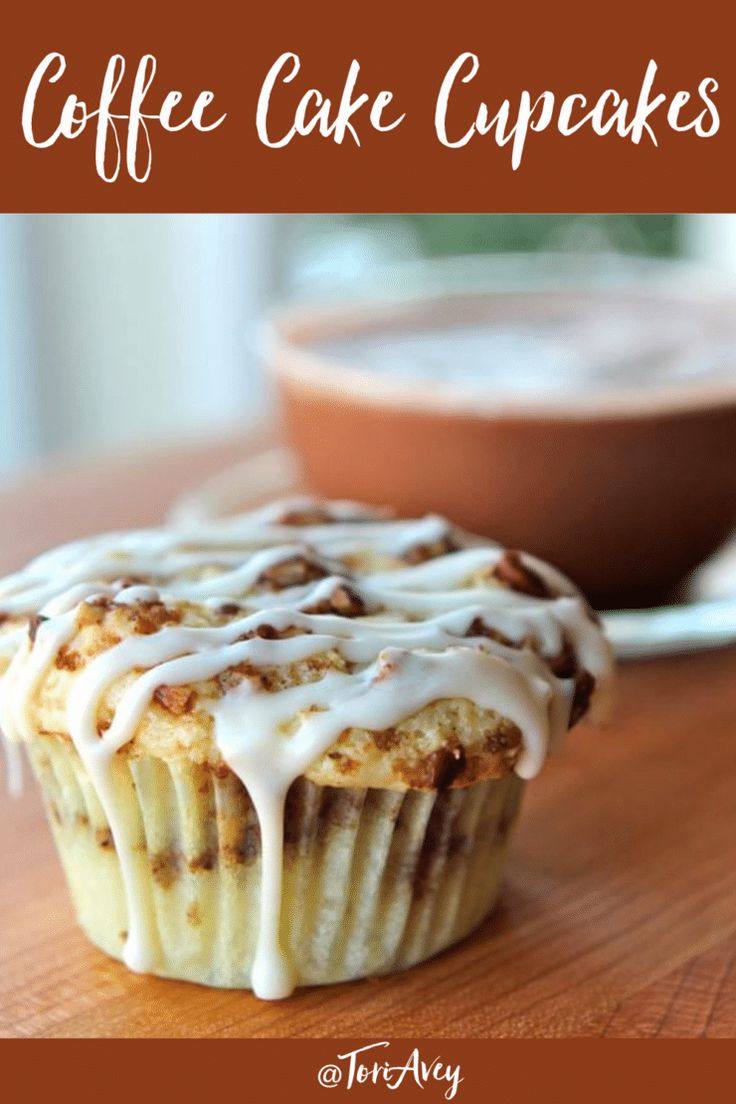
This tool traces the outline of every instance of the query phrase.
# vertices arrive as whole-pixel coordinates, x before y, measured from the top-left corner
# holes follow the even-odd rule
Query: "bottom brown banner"
[[[62,1096],[81,1104],[94,1102],[202,1101],[220,1093],[246,1104],[268,1099],[331,1102],[348,1099],[358,1104],[393,1098],[468,1102],[501,1100],[506,1104],[539,1104],[539,1100],[628,1104],[632,1101],[701,1101],[714,1104],[733,1099],[732,1077],[736,1048],[731,1041],[662,1041],[392,1039],[368,1040],[5,1040],[0,1043],[2,1099],[11,1103]]]

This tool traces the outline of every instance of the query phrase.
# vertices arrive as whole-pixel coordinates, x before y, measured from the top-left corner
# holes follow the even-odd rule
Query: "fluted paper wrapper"
[[[518,810],[522,784],[514,774],[461,789],[431,792],[322,787],[300,778],[290,790],[285,813],[284,884],[280,939],[292,958],[299,984],[319,984],[390,972],[425,959],[465,936],[489,913],[498,895],[507,836]],[[137,893],[157,943],[157,974],[216,986],[248,988],[258,927],[260,888],[260,833],[254,809],[242,784],[229,771],[220,777],[208,767],[187,762],[117,756],[115,766],[130,802],[127,811],[135,841]],[[79,919],[90,939],[107,953],[120,959],[127,934],[127,907],[114,843],[105,817],[81,760],[70,746],[52,738],[38,738],[28,747]]]

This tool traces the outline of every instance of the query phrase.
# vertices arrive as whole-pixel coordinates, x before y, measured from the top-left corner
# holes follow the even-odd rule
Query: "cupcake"
[[[9,741],[26,744],[80,923],[94,944],[137,971],[217,986],[251,988],[261,998],[287,997],[297,985],[329,983],[406,968],[446,948],[476,927],[497,900],[505,851],[524,787],[572,724],[607,697],[612,658],[596,617],[566,577],[532,557],[471,537],[435,515],[408,522],[349,503],[298,499],[205,526],[110,534],[64,546],[0,583],[0,726]]]

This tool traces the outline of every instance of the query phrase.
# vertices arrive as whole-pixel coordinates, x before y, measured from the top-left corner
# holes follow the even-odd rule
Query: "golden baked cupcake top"
[[[279,892],[278,860],[286,791],[300,774],[321,785],[416,789],[464,786],[514,770],[525,779],[538,772],[550,746],[592,705],[606,699],[611,667],[610,651],[593,611],[565,577],[536,559],[469,536],[436,515],[406,522],[352,503],[298,499],[188,531],[165,529],[104,535],[61,547],[0,582],[0,728],[16,742],[43,732],[73,743],[89,773],[114,833],[125,834],[110,771],[116,753],[174,759],[180,756],[236,772],[251,796],[261,823],[263,858],[262,922],[263,939],[274,944]],[[126,958],[134,968],[145,969],[146,950],[133,918]],[[265,991],[287,988],[266,948],[260,959]],[[125,877],[125,848],[117,847]]]
[[[15,657],[5,680],[1,715],[7,735],[22,737],[27,726],[72,737],[71,705],[93,709],[97,736],[137,754],[186,755],[212,764],[224,759],[213,726],[215,712],[237,708],[292,744],[306,727],[320,734],[305,772],[321,784],[424,788],[466,784],[515,769],[526,778],[540,768],[549,743],[587,711],[591,700],[605,694],[611,659],[598,623],[581,596],[562,575],[537,560],[467,536],[437,516],[402,522],[352,504],[295,500],[190,532],[167,530],[113,534],[73,543],[40,557],[0,586],[0,665]]]

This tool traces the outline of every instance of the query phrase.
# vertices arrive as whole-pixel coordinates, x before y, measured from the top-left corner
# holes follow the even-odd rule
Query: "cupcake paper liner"
[[[518,811],[523,783],[512,774],[461,789],[427,792],[317,786],[302,777],[293,784],[287,799],[284,823],[284,879],[280,933],[301,985],[328,983],[395,971],[430,957],[468,934],[491,910],[498,896],[507,837]],[[261,860],[259,823],[245,788],[231,772],[216,772],[204,764],[121,755],[114,760],[118,786],[126,792],[127,831],[134,848],[137,894],[156,948],[156,974],[222,987],[249,988],[259,917]],[[29,745],[30,758],[43,792],[48,815],[80,923],[91,940],[108,954],[121,959],[127,934],[127,909],[114,839],[77,751],[58,738],[38,736]]]

